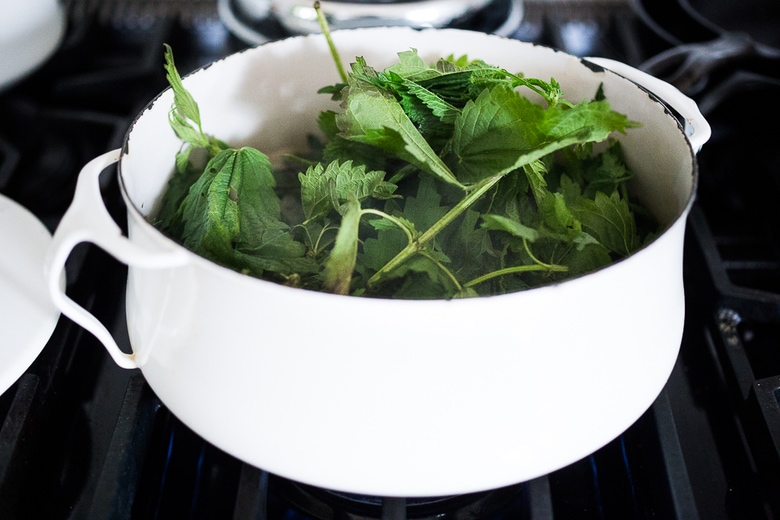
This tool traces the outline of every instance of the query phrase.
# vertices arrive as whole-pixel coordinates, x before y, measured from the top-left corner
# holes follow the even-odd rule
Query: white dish
[[[0,89],[9,86],[35,69],[52,55],[60,45],[66,30],[66,14],[62,3],[57,0],[27,0],[22,2],[14,0],[0,0],[0,11],[3,15],[0,19]]]
[[[51,235],[44,225],[23,206],[0,194],[0,393],[4,393],[30,366],[46,345],[57,323],[60,313],[50,300],[44,276],[43,263],[46,252],[51,240]]]

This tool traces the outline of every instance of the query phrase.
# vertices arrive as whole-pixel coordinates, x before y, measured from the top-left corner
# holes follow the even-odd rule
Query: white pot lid
[[[66,27],[66,17],[64,7],[56,0],[0,0],[0,10],[3,14],[0,18],[0,90],[5,88],[32,71],[48,59],[58,47],[64,35]]]

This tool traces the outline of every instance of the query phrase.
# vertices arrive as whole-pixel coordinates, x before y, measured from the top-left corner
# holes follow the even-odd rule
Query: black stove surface
[[[596,453],[554,473],[509,487],[471,495],[422,499],[385,499],[329,491],[286,480],[239,461],[206,442],[174,417],[148,387],[139,371],[118,369],[95,338],[63,317],[35,364],[0,398],[0,519],[165,519],[169,518],[313,520],[385,518],[486,519],[771,519],[780,515],[780,242],[776,202],[780,193],[780,151],[771,132],[759,133],[756,118],[774,121],[780,108],[769,103],[780,91],[778,83],[737,69],[695,96],[713,127],[713,139],[701,151],[699,196],[689,221],[684,264],[688,315],[680,357],[667,385],[652,407],[630,429]],[[132,119],[166,84],[161,62],[163,41],[176,48],[178,68],[184,73],[248,46],[222,26],[215,3],[203,0],[89,2],[70,0],[68,35],[57,53],[35,73],[0,94],[0,192],[26,206],[53,230],[70,202],[80,168],[93,157],[118,147]],[[637,66],[665,47],[621,1],[525,1],[525,17],[512,36],[577,54],[611,57]],[[80,245],[68,261],[68,294],[100,318],[125,343],[123,296],[126,268],[94,246]],[[125,219],[115,177],[108,171],[102,185],[107,206],[121,225]],[[494,23],[488,13],[480,23]]]

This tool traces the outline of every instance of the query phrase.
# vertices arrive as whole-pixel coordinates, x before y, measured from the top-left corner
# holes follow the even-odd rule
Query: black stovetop
[[[726,78],[742,85],[732,92],[712,86],[695,95],[713,128],[713,137],[700,154],[700,192],[689,221],[684,264],[688,315],[680,357],[666,387],[652,407],[630,429],[595,454],[551,474],[507,488],[465,496],[403,501],[336,493],[299,484],[249,466],[207,443],[174,417],[147,386],[140,372],[118,369],[95,339],[63,317],[36,363],[0,398],[0,518],[95,519],[199,518],[300,520],[386,518],[487,519],[767,519],[780,517],[780,244],[776,203],[780,190],[780,157],[773,133],[759,130],[780,115],[772,101],[780,91],[777,84],[737,70]],[[26,206],[53,230],[69,203],[80,167],[98,154],[119,147],[132,118],[166,85],[161,61],[163,41],[177,49],[177,65],[183,73],[248,46],[224,29],[213,3],[205,0],[91,2],[74,0],[68,3],[69,24],[65,40],[55,55],[36,72],[0,95],[0,192]],[[629,5],[614,1],[559,1],[525,2],[525,16],[513,37],[559,48],[577,55],[602,55],[637,65],[668,46],[641,23]],[[126,268],[92,245],[80,245],[68,261],[68,294],[95,314],[125,342],[123,296]],[[103,184],[105,202],[121,225],[125,214],[114,176],[107,174]]]

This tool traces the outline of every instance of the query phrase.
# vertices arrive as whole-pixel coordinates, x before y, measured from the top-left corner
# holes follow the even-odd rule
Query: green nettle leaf
[[[341,163],[334,161],[325,166],[320,163],[307,169],[306,173],[298,174],[301,188],[301,201],[306,219],[311,220],[325,215],[334,209],[338,211],[351,195],[360,201],[370,196],[379,199],[391,198],[396,187],[384,181],[385,171],[367,171],[364,165],[353,166],[351,161]]]
[[[182,80],[175,66],[172,50],[169,45],[165,44],[165,62],[166,78],[171,87],[174,97],[173,105],[169,115],[169,124],[177,136],[187,145],[176,156],[175,160],[178,172],[185,172],[188,168],[190,153],[193,149],[203,148],[208,150],[209,156],[214,157],[219,151],[229,148],[226,144],[218,139],[203,132],[201,122],[199,108],[191,94],[184,88]]]
[[[523,170],[525,174],[535,200],[537,204],[541,204],[541,202],[548,192],[547,187],[547,183],[545,176],[547,173],[547,169],[545,165],[541,160],[537,160],[523,166]]]
[[[557,105],[563,98],[563,93],[560,86],[557,81],[551,78],[550,82],[546,82],[540,79],[534,78],[518,77],[514,79],[513,84],[515,87],[522,86],[526,87],[542,96],[547,102],[550,107]]]
[[[454,274],[461,280],[471,279],[492,268],[497,270],[500,266],[499,254],[494,248],[488,229],[479,225],[481,214],[477,211],[467,210],[455,228],[449,233],[442,233],[439,242],[442,250],[451,259],[450,264]]]
[[[308,271],[316,270],[315,266],[297,260],[305,254],[305,247],[293,239],[288,226],[280,220],[280,209],[279,200],[274,190],[275,183],[268,157],[253,148],[243,148],[239,150],[225,150],[217,154],[208,164],[204,172],[194,184],[183,201],[175,219],[182,222],[174,227],[182,230],[180,239],[183,245],[195,252],[224,265],[238,265],[241,269],[256,270],[260,264],[282,274],[300,269]],[[265,261],[247,262],[246,255],[252,255]]]
[[[235,149],[202,131],[199,108],[175,68],[171,49],[166,46],[165,69],[175,97],[168,121],[183,145],[174,158],[177,172],[169,181],[154,225],[196,253],[241,272],[293,286],[341,294],[397,298],[459,298],[516,291],[592,271],[630,253],[652,237],[658,226],[648,212],[629,199],[626,182],[632,177],[617,141],[608,141],[613,132],[623,132],[638,124],[611,110],[600,89],[593,100],[573,104],[565,100],[559,83],[511,73],[479,60],[449,56],[430,65],[413,49],[398,53],[398,62],[380,72],[358,56],[340,83],[320,89],[341,107],[321,112],[317,120],[322,137],[309,136],[310,149],[287,156],[290,167],[275,173],[267,156],[254,148]],[[541,96],[542,105],[523,97],[530,90]],[[340,59],[331,49],[341,72]]]
[[[399,103],[407,115],[427,141],[434,147],[438,147],[450,138],[452,131],[452,125],[460,111],[460,109],[452,105],[434,93],[414,82],[407,80],[401,80],[394,91],[399,99]]]
[[[385,73],[392,73],[404,78],[417,82],[432,77],[438,76],[439,72],[429,66],[419,55],[416,49],[396,53],[400,61],[384,70]]]
[[[233,244],[240,231],[236,201],[231,201],[229,196],[233,157],[235,152],[231,151],[224,151],[213,158],[208,164],[205,170],[192,187],[182,203],[177,216],[182,224],[182,240],[184,246],[197,253],[221,263],[227,263],[232,256]]]
[[[593,242],[585,245],[579,248],[572,248],[563,256],[558,261],[568,266],[569,270],[569,274],[573,276],[587,273],[608,265],[613,261],[607,249],[601,243]]]
[[[324,289],[330,292],[345,295],[349,294],[350,285],[355,268],[359,239],[358,235],[361,213],[360,203],[354,195],[350,194],[337,236],[332,250],[325,266],[325,278]]]
[[[363,245],[362,263],[370,272],[375,272],[379,270],[407,245],[408,241],[407,236],[402,229],[395,225],[384,219],[375,219],[370,222],[378,231],[375,237],[368,237],[364,240]],[[415,225],[407,220],[406,223],[411,229]]]
[[[633,177],[633,173],[628,168],[623,160],[620,143],[617,141],[613,141],[608,148],[598,155],[584,163],[586,167],[583,172],[583,176],[588,185],[583,194],[587,198],[591,199],[595,198],[596,192],[601,192],[605,194],[611,194]]]
[[[514,91],[503,85],[493,88],[484,90],[475,101],[467,103],[455,123],[451,147],[456,163],[454,169],[458,178],[465,183],[473,183],[490,176],[511,166],[517,161],[518,156],[542,143],[545,137],[537,128],[544,118],[543,108],[520,96]]]
[[[373,84],[377,84],[381,83],[379,75],[375,69],[369,66],[363,57],[356,57],[356,61],[351,64],[351,73],[350,78],[358,78],[361,80],[369,82]]]
[[[442,198],[433,179],[422,177],[419,182],[415,196],[408,195],[405,199],[404,208],[403,212],[406,218],[413,222],[418,230],[426,230],[432,226],[448,211],[447,207],[441,204]]]
[[[501,231],[508,233],[513,236],[526,239],[532,242],[536,240],[540,237],[540,233],[537,229],[524,225],[518,221],[501,215],[490,214],[482,215],[483,225],[486,229]]]
[[[435,176],[445,182],[459,186],[460,184],[449,169],[425,140],[392,95],[365,81],[351,80],[349,86],[349,92],[345,101],[345,112],[336,116],[336,121],[343,137],[358,142],[371,144],[395,154],[400,158]]]
[[[275,181],[271,164],[265,155],[253,148],[243,148],[236,151],[234,170],[240,172],[240,185],[236,184],[235,189],[238,194],[237,198],[232,191],[228,191],[229,198],[238,204],[241,229],[236,245],[237,250],[258,256],[277,259],[294,258],[301,256],[305,253],[305,247],[293,239],[288,225],[281,220],[280,200],[275,190]]]
[[[171,125],[178,136],[186,142],[199,146],[204,146],[208,145],[208,140],[202,133],[200,115],[198,106],[191,94],[184,88],[181,78],[175,66],[172,50],[169,45],[165,44],[166,78],[172,89],[174,96],[174,106],[169,115]]]
[[[201,175],[197,170],[187,168],[186,165],[180,170],[178,168],[168,182],[161,202],[161,206],[156,218],[156,225],[163,229],[173,236],[177,236],[181,234],[180,219],[176,216],[181,205],[193,185]]]
[[[605,140],[613,131],[624,132],[628,128],[639,126],[628,119],[625,115],[612,111],[608,102],[604,101],[596,101],[590,102],[584,101],[574,106],[557,105],[546,111],[542,131],[551,138],[563,137],[584,128],[589,128],[589,136],[587,141],[596,142]]]
[[[547,197],[540,203],[539,210],[544,222],[548,227],[556,232],[563,233],[573,230],[579,231],[582,228],[579,222],[568,207],[562,194],[558,193],[552,193],[550,197]]]
[[[436,185],[432,178],[421,176],[415,196],[408,195],[404,200],[401,216],[393,215],[399,223],[405,226],[409,233],[416,237],[419,231],[423,231],[431,227],[448,211],[447,207],[441,205],[441,196],[436,189]],[[374,271],[378,270],[394,257],[402,249],[408,244],[408,235],[396,224],[384,219],[371,220],[372,226],[378,230],[377,236],[366,238],[363,248],[365,265]],[[396,277],[399,273],[393,273]]]
[[[432,299],[446,297],[452,297],[459,291],[452,278],[448,275],[445,264],[449,262],[447,258],[439,253],[430,253],[426,255],[417,255],[406,262],[394,272],[395,279],[401,281],[398,288],[393,294],[394,298],[415,299]]]
[[[440,60],[437,64],[437,69],[441,74],[430,78],[417,81],[421,86],[435,94],[447,102],[457,107],[463,107],[467,102],[475,99],[483,89],[492,87],[499,83],[504,83],[511,88],[510,75],[504,70],[487,64],[478,60],[471,62],[464,66],[459,66],[448,61]]]
[[[620,197],[617,192],[607,195],[598,191],[594,200],[582,198],[577,205],[572,207],[572,213],[576,215],[582,224],[582,228],[586,231],[612,252],[622,256],[628,255],[639,246],[639,240],[636,234],[636,225],[627,200]]]
[[[416,83],[409,81],[405,81],[404,85],[407,89],[409,93],[413,95],[421,101],[426,107],[430,109],[432,113],[444,123],[454,123],[455,119],[461,113],[460,109],[449,103],[433,92]]]

